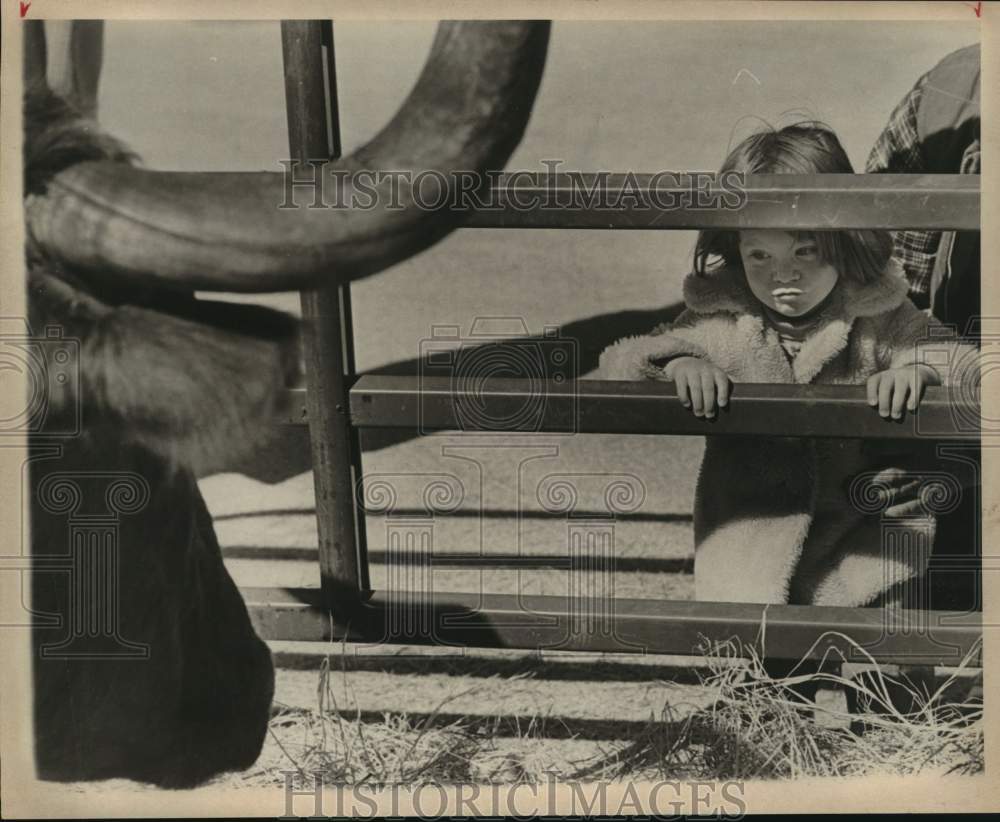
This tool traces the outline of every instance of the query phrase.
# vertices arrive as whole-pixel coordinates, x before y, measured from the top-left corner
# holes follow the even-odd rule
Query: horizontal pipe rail
[[[767,228],[791,230],[889,229],[980,230],[980,183],[977,175],[884,175],[880,174],[772,175],[725,176],[712,174],[528,173],[500,174],[488,194],[463,196],[458,203],[472,208],[465,227],[487,228],[584,229],[634,229]]]
[[[350,421],[357,427],[407,428],[424,432],[441,430],[464,431],[645,434],[674,435],[720,435],[884,439],[968,440],[979,437],[979,402],[951,388],[929,387],[916,415],[907,414],[900,422],[884,420],[867,402],[864,386],[797,385],[742,383],[735,386],[729,405],[713,421],[696,417],[678,402],[673,382],[577,381],[494,379],[472,391],[463,381],[442,377],[410,377],[367,375],[360,377],[350,391]],[[287,406],[291,410],[282,422],[303,425],[308,419],[303,388],[289,391]]]
[[[888,611],[884,609],[682,601],[570,599],[566,597],[460,593],[438,594],[378,592],[351,613],[349,625],[338,625],[325,608],[319,589],[242,588],[256,630],[267,640],[330,641],[432,645],[696,655],[706,640],[722,642],[737,638],[741,656],[753,651],[772,659],[821,658],[835,648],[850,662],[870,661],[917,665],[957,665],[975,648],[970,664],[982,665],[978,642],[982,632],[981,614],[931,611]]]

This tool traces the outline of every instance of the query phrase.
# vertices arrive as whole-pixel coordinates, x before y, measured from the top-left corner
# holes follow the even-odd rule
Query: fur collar
[[[791,380],[798,383],[811,383],[825,366],[846,348],[855,318],[876,316],[896,309],[907,299],[908,285],[901,265],[894,258],[874,283],[862,284],[842,277],[827,303],[818,316],[814,330],[803,344],[790,369]],[[691,274],[684,280],[684,298],[689,309],[699,314],[728,313],[737,315],[739,324],[752,337],[760,340],[765,349],[779,346],[777,332],[767,324],[762,306],[753,295],[741,269],[725,268],[704,276]],[[774,367],[784,369],[783,357],[774,356]]]
[[[856,317],[873,316],[896,309],[907,298],[908,286],[901,264],[892,258],[880,278],[870,284],[860,284],[846,278],[841,278],[830,301],[820,314],[820,318],[835,317],[850,320]],[[742,271],[732,268],[724,268],[702,276],[691,273],[684,280],[683,293],[686,305],[696,313],[707,314],[722,312],[763,316],[762,308],[750,290]]]

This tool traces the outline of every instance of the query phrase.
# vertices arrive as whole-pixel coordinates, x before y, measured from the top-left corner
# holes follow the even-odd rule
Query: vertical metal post
[[[335,160],[342,155],[342,145],[339,115],[338,88],[337,84],[333,20],[321,21],[321,38],[324,50],[326,77],[327,108],[329,119],[330,157]],[[344,373],[352,384],[357,374],[354,349],[353,317],[350,282],[338,287],[344,359]],[[370,582],[367,555],[367,539],[365,513],[355,496],[355,517],[356,551],[358,559],[359,582],[362,592],[370,592]],[[357,492],[362,475],[362,453],[359,430],[349,426],[350,448],[354,487]]]
[[[354,373],[349,301],[343,288],[333,287],[301,292],[303,336],[307,385],[307,398],[316,500],[321,581],[326,603],[336,616],[345,620],[362,599],[362,590],[368,587],[362,515],[357,509],[355,494],[356,475],[360,477],[360,455],[358,439],[349,422],[348,389]],[[327,160],[340,150],[339,121],[331,102],[335,102],[335,76],[332,65],[332,27],[320,21],[282,21],[281,27],[290,151],[292,160]],[[328,49],[324,55],[324,38]]]

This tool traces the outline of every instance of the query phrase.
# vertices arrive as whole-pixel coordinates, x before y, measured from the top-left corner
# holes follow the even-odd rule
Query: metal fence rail
[[[668,382],[540,381],[495,378],[473,392],[460,381],[442,377],[362,375],[349,390],[350,423],[356,427],[400,428],[421,431],[486,431],[679,435],[746,435],[823,438],[973,440],[980,436],[979,400],[965,388],[928,387],[917,415],[908,414],[899,421],[883,419],[867,402],[864,386],[741,384],[734,386],[730,405],[711,420],[697,418],[678,402],[674,385]],[[288,391],[290,412],[282,421],[289,424],[306,424],[310,418],[305,390]],[[475,400],[475,413],[462,410],[470,398]]]
[[[646,230],[720,228],[744,229],[757,228],[835,230],[854,228],[980,230],[980,187],[978,177],[970,175],[885,175],[863,174],[789,175],[748,175],[737,182],[721,180],[714,174],[685,174],[560,173],[551,175],[519,173],[499,176],[491,195],[483,197],[465,225],[480,228],[630,229]],[[452,198],[459,203],[474,202],[472,198]]]
[[[607,601],[560,597],[464,593],[426,594],[403,592],[375,592],[342,624],[331,620],[318,589],[244,588],[243,593],[256,626],[265,639],[322,641],[343,640],[368,644],[387,643],[623,653],[693,655],[709,640],[738,640],[738,651],[779,659],[820,659],[956,666],[970,653],[970,665],[982,664],[977,642],[982,627],[980,614],[897,610],[889,619],[882,609],[708,602],[616,599],[609,610]]]

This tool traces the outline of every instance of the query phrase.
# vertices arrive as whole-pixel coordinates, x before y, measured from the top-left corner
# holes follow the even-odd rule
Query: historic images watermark
[[[443,785],[431,782],[414,786],[394,784],[382,787],[365,783],[332,792],[325,806],[323,772],[313,772],[311,786],[304,771],[284,770],[284,813],[277,819],[288,820],[303,818],[359,818],[415,816],[421,819],[436,819],[444,817],[510,816],[521,819],[560,814],[570,816],[584,815],[601,817],[642,814],[665,818],[690,814],[737,819],[748,814],[744,782],[739,780],[661,780],[641,784],[627,782],[611,785],[605,782],[584,783],[560,782],[551,772],[546,782],[509,785],[496,783]]]
[[[81,431],[80,394],[80,341],[66,335],[60,326],[47,326],[39,333],[33,333],[24,318],[0,316],[0,437],[43,433],[48,438],[76,437]],[[14,384],[17,379],[23,379],[26,391],[23,397]]]
[[[977,440],[984,436],[991,437],[1000,431],[1000,420],[981,417],[982,377],[995,370],[1000,352],[1000,327],[995,319],[987,322],[977,316],[965,330],[951,326],[934,326],[928,336],[916,342],[918,361],[940,371],[945,371],[951,375],[943,390],[949,414],[945,417],[918,412],[914,417],[916,436],[928,439]],[[979,345],[954,345],[956,332],[963,332],[965,340],[978,339]],[[989,328],[993,333],[980,333]]]
[[[850,503],[861,514],[877,518],[880,537],[882,580],[881,589],[892,596],[891,606],[882,610],[882,633],[879,639],[862,646],[870,650],[891,638],[921,636],[945,648],[948,642],[936,637],[930,608],[928,580],[922,578],[928,573],[938,518],[954,512],[962,502],[963,490],[957,476],[943,470],[909,470],[891,467],[863,472],[854,477],[848,489]],[[887,649],[879,649],[883,656],[892,656]],[[901,649],[898,654],[905,657],[906,651]]]
[[[372,473],[359,482],[356,491],[359,505],[369,519],[368,530],[375,540],[384,540],[384,555],[377,556],[387,572],[383,633],[371,650],[377,652],[380,642],[414,642],[463,647],[474,633],[497,631],[496,619],[515,636],[531,636],[541,651],[574,648],[583,638],[610,651],[642,651],[647,650],[620,635],[616,619],[616,531],[618,518],[639,510],[647,499],[646,487],[636,475],[610,472],[577,473],[551,472],[539,475],[540,462],[559,458],[559,449],[553,446],[452,443],[442,449],[442,457],[455,465],[455,473]],[[516,500],[531,500],[533,513],[553,525],[562,524],[561,542],[549,556],[526,550],[521,529],[526,512],[492,506],[480,480],[493,465],[499,449],[505,452],[515,474],[502,484],[512,489]],[[515,593],[502,614],[487,618],[482,609],[488,605],[481,571],[498,566],[518,575]],[[463,510],[479,519],[479,543],[464,551],[440,550],[449,530],[442,520]],[[485,547],[493,532],[486,526],[498,512],[511,521],[498,529],[506,536],[515,528],[510,553],[499,556]],[[548,607],[539,612],[540,601],[525,592],[540,570],[551,574],[560,591],[547,594]],[[480,584],[457,596],[442,578],[456,569],[480,573]],[[561,617],[551,613],[552,604],[557,602]]]
[[[565,161],[557,159],[540,160],[544,172],[518,170],[511,172],[466,170],[442,171],[431,169],[417,171],[335,167],[324,160],[284,160],[279,161],[284,169],[283,199],[278,208],[348,209],[362,211],[380,209],[391,211],[413,207],[428,211],[451,210],[501,211],[509,208],[516,211],[579,210],[612,212],[627,209],[664,211],[681,210],[741,210],[746,204],[745,175],[741,172],[680,172],[668,170],[640,174],[634,173],[560,171]]]
[[[149,648],[122,635],[120,621],[120,533],[122,518],[139,513],[150,501],[150,488],[144,476],[128,471],[52,471],[49,461],[59,457],[68,443],[82,434],[81,342],[54,324],[34,333],[23,317],[0,317],[0,395],[4,404],[0,413],[0,447],[27,437],[31,449],[21,469],[20,488],[32,498],[32,516],[46,518],[51,524],[64,519],[64,538],[53,541],[42,554],[21,553],[0,558],[0,569],[21,575],[21,607],[30,623],[4,616],[3,627],[34,627],[52,638],[38,646],[43,658],[77,659],[148,658]],[[27,611],[24,594],[29,574],[44,579],[47,591],[63,592],[57,611]]]
[[[130,641],[121,631],[120,600],[120,529],[122,517],[139,513],[148,503],[152,494],[145,478],[133,472],[75,472],[57,471],[45,475],[38,484],[36,494],[40,514],[66,518],[66,553],[32,557],[32,574],[59,573],[66,576],[65,612],[57,615],[65,633],[63,640],[40,645],[40,654],[44,658],[84,659],[88,660],[129,658],[146,660],[151,653],[148,644]]]
[[[563,336],[555,325],[545,327],[541,335],[531,335],[523,317],[482,317],[472,320],[469,334],[465,336],[458,325],[434,325],[430,337],[420,340],[418,381],[419,403],[418,429],[422,435],[441,429],[464,431],[575,433],[578,429],[578,407],[579,341]],[[516,390],[504,394],[504,380],[517,380]]]
[[[883,466],[857,474],[847,491],[852,508],[878,524],[883,589],[891,607],[882,608],[881,636],[862,647],[883,657],[906,656],[906,648],[898,642],[919,637],[938,647],[942,656],[961,660],[960,648],[949,641],[947,627],[960,624],[982,606],[982,578],[985,569],[982,537],[981,486],[982,480],[981,447],[1000,431],[1000,421],[981,416],[982,379],[995,369],[997,332],[995,320],[975,316],[966,329],[937,325],[914,344],[914,362],[927,365],[948,376],[943,387],[934,389],[936,397],[926,397],[919,410],[909,418],[910,440],[879,446]],[[962,613],[939,613],[944,607],[934,603],[936,598],[954,599],[958,593]],[[948,523],[948,545],[943,545],[940,533]]]

